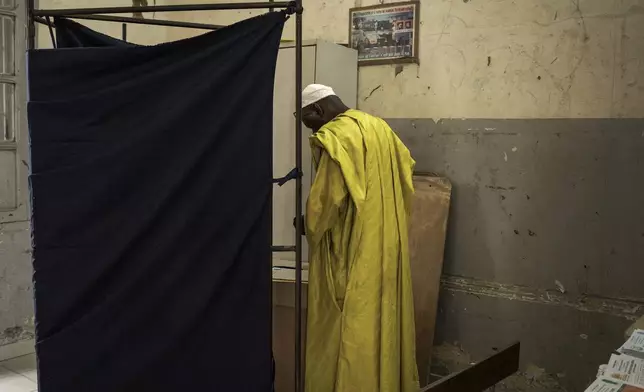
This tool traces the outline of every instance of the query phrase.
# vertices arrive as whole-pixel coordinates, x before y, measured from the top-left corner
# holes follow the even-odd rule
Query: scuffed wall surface
[[[496,390],[526,392],[583,391],[595,377],[599,365],[607,362],[611,352],[622,344],[624,330],[630,325],[628,320],[611,315],[576,311],[563,307],[523,302],[519,300],[500,300],[482,295],[478,296],[445,290],[441,294],[438,335],[439,347],[434,356],[434,372],[458,369],[464,365],[481,359],[508,345],[511,341],[520,340],[522,344],[521,372],[503,383],[507,387]]]
[[[559,282],[566,292],[600,294],[604,296],[644,298],[644,286],[641,281],[644,271],[644,183],[638,180],[644,178],[644,120],[629,119],[615,120],[450,120],[389,120],[417,161],[417,170],[438,172],[451,180],[454,186],[444,273],[557,290]]]
[[[441,294],[438,338],[441,343],[435,350],[433,372],[439,374],[461,368],[488,356],[508,345],[510,341],[521,340],[521,372],[503,382],[496,391],[546,392],[574,392],[583,391],[595,377],[599,365],[607,362],[611,352],[623,343],[623,333],[630,323],[622,318],[599,313],[572,311],[564,307],[527,303],[517,300],[499,301],[492,297],[472,295],[445,290]]]
[[[360,73],[360,108],[387,117],[464,118],[641,117],[638,103],[644,98],[639,82],[644,74],[644,67],[637,60],[643,49],[644,1],[572,0],[480,1],[444,0],[440,1],[421,1],[420,66],[408,66],[396,77],[393,67],[364,67]]]
[[[31,255],[31,240],[28,222],[18,223],[0,223],[0,346],[22,339],[33,337],[33,301]]]
[[[421,2],[419,65],[406,65],[398,75],[394,66],[360,67],[359,90],[359,108],[389,118],[590,118],[641,117],[640,103],[644,98],[644,66],[638,59],[644,51],[644,0],[499,0],[493,1],[434,0]],[[382,3],[376,0],[327,0],[304,2],[305,9],[303,29],[305,39],[324,39],[332,42],[348,43],[348,8]],[[181,20],[219,24],[227,24],[258,14],[262,11],[233,11],[227,12],[184,13],[178,16]],[[193,30],[172,29],[167,38],[178,39],[199,33]],[[287,23],[283,38],[294,39],[293,23]],[[182,4],[184,0],[168,0],[167,3]]]
[[[637,179],[644,178],[644,119],[467,120],[388,119],[389,123],[410,149],[420,171],[432,171],[451,178],[453,189],[436,343],[440,347],[434,354],[434,374],[460,370],[459,359],[467,358],[467,363],[482,359],[516,339],[522,342],[522,372],[508,381],[500,390],[517,391],[579,391],[585,388],[597,369],[623,341],[624,332],[636,317],[644,312],[644,262],[644,208],[644,185]],[[459,350],[442,350],[453,345]]]
[[[361,67],[359,84],[359,108],[383,117],[394,118],[589,118],[641,117],[640,103],[644,98],[644,65],[638,59],[644,51],[644,0],[503,0],[487,1],[433,0],[421,2],[419,65],[406,65],[398,75],[394,66]],[[378,4],[379,0],[326,0],[304,2],[305,10],[303,28],[305,39],[320,39],[341,43],[348,42],[348,11],[350,7]],[[180,20],[225,25],[259,14],[260,10],[144,14],[147,18]],[[185,38],[205,31],[199,30],[131,25],[127,27],[129,40],[143,44],[152,44]],[[42,0],[40,7],[49,8],[130,5],[132,1]],[[121,37],[121,24],[90,21],[83,21],[89,26],[116,37]],[[158,5],[170,4],[206,3],[212,0],[157,0]],[[50,46],[47,29],[39,29],[39,43]],[[293,23],[287,23],[283,39],[294,39]]]
[[[361,67],[359,83],[359,108],[389,118],[590,118],[641,117],[640,103],[644,98],[644,78],[644,65],[637,59],[644,50],[644,0],[505,0],[487,1],[434,0],[421,2],[420,65],[406,65],[398,75],[394,66]],[[348,8],[381,3],[376,0],[326,0],[322,1],[306,1],[303,28],[305,39],[321,39],[341,43],[348,42]],[[146,14],[147,18],[178,20],[225,25],[259,14],[264,11],[245,10]],[[140,26],[128,26],[128,39],[144,45],[180,39],[205,32],[201,30]],[[130,4],[129,0],[119,0],[115,2],[80,0],[43,0],[40,7],[55,8]],[[86,21],[87,25],[117,37],[121,35],[121,24]],[[212,0],[158,0],[158,4],[208,3]],[[283,39],[294,39],[293,23],[288,22]],[[48,31],[40,29],[40,42],[49,46]]]

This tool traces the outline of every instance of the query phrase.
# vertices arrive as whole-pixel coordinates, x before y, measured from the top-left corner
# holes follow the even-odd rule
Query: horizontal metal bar
[[[216,30],[226,26],[186,22],[171,21],[165,20],[143,19],[128,17],[123,17],[100,15],[77,15],[68,17],[72,19],[89,20],[93,20],[111,22],[129,23],[133,24],[152,25],[188,28],[204,29],[209,30]],[[34,17],[34,21],[45,25],[49,25],[49,22],[45,19],[41,17]]]
[[[193,11],[226,10],[255,9],[284,8],[292,7],[294,3],[285,1],[279,2],[271,2],[228,3],[208,4],[163,5],[153,6],[120,7],[85,8],[71,9],[55,9],[33,10],[33,16],[62,16],[83,15],[106,14],[138,13],[151,12],[170,12]]]
[[[294,246],[272,246],[271,248],[272,252],[294,252],[296,249],[296,247]]]
[[[93,20],[111,22],[115,22],[135,24],[164,26],[175,27],[191,28],[211,30],[216,30],[225,26],[186,22],[151,19],[144,19],[128,17],[124,17],[100,15],[71,15],[67,18],[85,20]]]
[[[34,17],[34,21],[38,23],[40,23],[44,25],[50,25],[50,24],[45,18],[39,17]]]

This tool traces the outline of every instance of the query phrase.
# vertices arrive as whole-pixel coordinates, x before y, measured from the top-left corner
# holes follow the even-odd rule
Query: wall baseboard
[[[35,339],[26,339],[9,344],[0,346],[0,362],[13,358],[26,355],[31,354],[35,352]]]

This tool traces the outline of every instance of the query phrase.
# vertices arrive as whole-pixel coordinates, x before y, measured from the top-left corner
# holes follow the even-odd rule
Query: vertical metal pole
[[[127,25],[128,24],[124,23],[122,25],[122,40],[125,42],[127,42]]]
[[[47,16],[46,19],[50,36],[52,43],[53,48],[57,48],[57,44],[53,29],[54,27],[54,25],[49,16]]]
[[[27,0],[26,12],[27,14],[27,49],[30,50],[35,49],[36,33],[35,21],[34,18],[33,11],[35,8],[35,0]]]
[[[296,179],[296,271],[295,294],[296,322],[295,351],[295,392],[304,392],[302,360],[302,245],[302,182],[302,106],[301,108],[302,99],[302,0],[296,0],[296,31],[295,80],[296,128],[296,167],[298,171],[298,175]]]
[[[273,326],[274,322],[273,317],[273,305],[274,301],[273,294],[273,252],[273,247],[271,247],[270,259],[268,260],[269,276],[270,278],[268,298],[270,299],[269,326],[269,344],[270,348],[272,372],[271,377],[271,391],[275,392],[275,380],[277,371],[273,348],[273,337],[274,333]],[[272,184],[270,188],[271,189],[269,197],[270,237],[271,245],[273,245],[273,237],[274,239],[273,227],[274,221],[273,216],[274,212],[273,208],[274,202],[274,184]],[[274,149],[271,144],[270,164],[271,172],[274,176],[273,167],[274,169]],[[271,126],[271,143],[273,143],[274,137],[274,130]],[[270,8],[269,11],[272,12],[274,8]],[[269,0],[271,3],[275,0]]]

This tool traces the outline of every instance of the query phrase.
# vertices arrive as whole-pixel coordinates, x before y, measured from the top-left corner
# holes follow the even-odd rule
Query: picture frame
[[[420,18],[420,1],[410,1],[406,2],[381,4],[370,6],[353,8],[349,10],[349,47],[358,50],[358,62],[359,66],[372,65],[419,63],[418,50]]]

